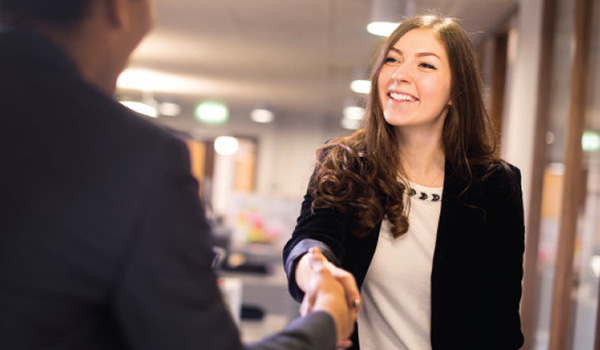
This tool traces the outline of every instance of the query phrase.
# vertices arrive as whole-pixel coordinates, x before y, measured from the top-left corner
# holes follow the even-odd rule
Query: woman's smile
[[[432,30],[415,29],[410,31],[400,38],[390,50],[380,71],[378,82],[379,95],[385,119],[390,124],[401,128],[408,126],[423,126],[441,131],[450,100],[451,74],[446,50]]]

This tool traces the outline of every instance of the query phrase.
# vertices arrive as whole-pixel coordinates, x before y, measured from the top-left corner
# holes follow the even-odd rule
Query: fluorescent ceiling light
[[[120,103],[132,110],[139,113],[153,118],[157,118],[159,114],[157,108],[148,104],[142,102],[136,101],[120,101]]]
[[[350,87],[353,92],[361,94],[366,94],[370,93],[371,87],[371,82],[368,80],[354,80],[353,82],[352,80]]]
[[[252,110],[250,114],[250,118],[254,121],[258,123],[269,123],[273,121],[274,119],[274,114],[271,110],[263,108],[257,108],[253,110]]]
[[[205,101],[198,104],[195,109],[194,112],[196,119],[202,122],[213,124],[220,124],[224,123],[228,120],[229,116],[229,112],[228,107],[224,104],[220,102],[214,101]]]
[[[220,136],[215,139],[214,144],[214,148],[217,153],[221,155],[232,155],[237,152],[239,147],[239,143],[237,139],[233,137],[229,136]]]

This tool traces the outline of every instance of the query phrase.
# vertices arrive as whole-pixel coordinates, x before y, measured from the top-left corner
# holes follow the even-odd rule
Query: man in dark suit
[[[111,98],[117,78],[132,51],[152,26],[153,18],[151,0],[0,0],[0,254],[0,349],[237,349],[242,347],[238,333],[222,300],[211,265],[210,234],[197,193],[197,183],[190,174],[188,154],[183,143],[165,131],[131,113]],[[333,276],[325,269],[319,269],[319,256],[315,253],[315,272],[308,300],[313,312],[296,320],[285,330],[253,346],[258,349],[330,349],[351,333],[356,314],[345,301],[359,297],[354,282]]]

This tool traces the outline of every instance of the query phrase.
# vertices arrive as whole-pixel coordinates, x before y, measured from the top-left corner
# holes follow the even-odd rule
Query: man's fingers
[[[303,299],[300,308],[300,313],[303,317],[304,316],[310,312],[311,312],[314,305],[315,304],[318,292],[318,287],[313,280]]]
[[[327,268],[332,274],[343,286],[345,290],[348,304],[355,310],[360,310],[362,307],[362,299],[354,277],[352,274],[345,270],[337,267],[328,261],[325,263]]]
[[[336,349],[349,349],[352,345],[352,341],[349,339],[345,339],[343,340],[338,342]]]
[[[347,272],[342,275],[334,275],[337,280],[341,282],[345,290],[348,303],[353,309],[358,310],[362,309],[362,299],[355,280],[353,276]]]
[[[309,312],[309,303],[305,297],[302,302],[299,309],[299,312],[301,316],[306,316]]]

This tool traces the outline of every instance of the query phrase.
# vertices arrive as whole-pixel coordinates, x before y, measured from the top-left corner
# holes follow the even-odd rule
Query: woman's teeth
[[[409,95],[398,93],[390,92],[388,95],[393,99],[399,101],[409,101],[414,102],[412,101],[417,101],[417,99]]]

